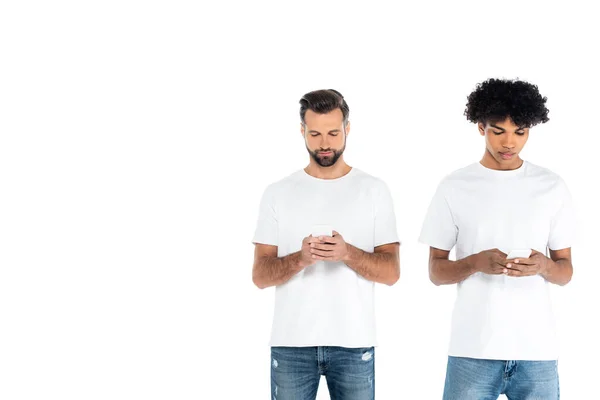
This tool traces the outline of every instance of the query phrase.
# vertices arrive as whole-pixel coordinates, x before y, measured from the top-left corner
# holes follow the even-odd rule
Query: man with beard
[[[485,138],[485,149],[481,161],[453,172],[440,183],[429,208],[419,240],[430,246],[429,271],[431,281],[437,285],[459,284],[454,311],[444,394],[444,400],[495,400],[503,393],[510,399],[559,399],[559,385],[557,369],[558,349],[548,284],[566,285],[573,274],[571,254],[575,223],[572,201],[565,182],[555,173],[521,159],[520,154],[528,139],[530,127],[548,121],[546,102],[535,85],[517,80],[490,79],[480,84],[469,96],[465,114],[470,121],[477,124],[480,135]],[[456,261],[449,260],[449,252],[456,246]]]
[[[374,347],[376,343],[373,298],[374,282],[392,285],[400,278],[399,245],[392,199],[384,182],[346,164],[343,154],[350,129],[348,105],[341,94],[334,90],[319,90],[305,94],[300,101],[301,133],[310,157],[307,167],[267,187],[261,202],[258,222],[253,242],[255,246],[253,281],[260,288],[276,286],[275,308],[271,340],[271,399],[315,399],[321,375],[325,375],[331,398],[341,400],[369,400],[374,398]]]

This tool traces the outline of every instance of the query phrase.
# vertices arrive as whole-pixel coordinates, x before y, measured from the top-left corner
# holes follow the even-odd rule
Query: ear
[[[483,123],[479,122],[478,125],[478,129],[481,135],[484,136],[485,136],[485,125]]]
[[[349,135],[351,126],[350,121],[347,121],[346,124],[345,128],[346,138]]]
[[[305,136],[305,128],[304,123],[301,123],[300,129],[302,137],[304,138]]]

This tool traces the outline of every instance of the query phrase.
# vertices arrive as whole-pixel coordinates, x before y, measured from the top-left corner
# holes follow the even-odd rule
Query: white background
[[[0,399],[265,399],[269,397],[269,340],[274,289],[258,290],[251,282],[254,231],[260,197],[265,186],[305,166],[309,159],[299,132],[298,99],[308,91],[331,87],[343,92],[350,106],[352,127],[345,154],[348,163],[385,180],[393,193],[401,238],[402,280],[392,288],[377,286],[378,346],[376,357],[378,399],[441,399],[454,287],[436,287],[427,279],[427,248],[416,241],[424,213],[439,180],[449,172],[480,159],[485,142],[463,115],[466,97],[478,82],[490,77],[522,78],[534,82],[548,98],[551,122],[533,129],[522,158],[557,171],[567,181],[579,211],[579,241],[573,248],[574,281],[554,291],[563,349],[559,364],[562,398],[569,400],[588,399],[597,396],[599,273],[596,251],[599,240],[598,156],[598,22],[589,4],[516,1],[389,4],[370,2],[362,7],[346,2],[222,2],[218,5],[177,1],[29,2],[4,1],[0,7]],[[324,381],[318,398],[328,398]]]

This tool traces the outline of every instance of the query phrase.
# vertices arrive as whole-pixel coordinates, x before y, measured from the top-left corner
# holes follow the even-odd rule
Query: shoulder
[[[559,174],[556,173],[545,167],[534,164],[530,162],[525,161],[526,163],[526,169],[525,173],[528,177],[532,177],[541,178],[554,181],[563,181]]]
[[[263,197],[270,199],[274,199],[281,195],[281,193],[285,193],[288,188],[295,186],[300,182],[302,178],[303,170],[298,171],[294,172],[283,178],[270,184],[265,188]]]
[[[464,182],[469,182],[478,179],[480,176],[480,169],[477,163],[471,163],[471,164],[456,170],[450,173],[443,178],[441,180],[438,185],[438,192],[445,195],[451,191],[457,186]]]
[[[467,180],[479,176],[481,173],[481,166],[478,162],[476,163],[472,163],[456,170],[447,175],[441,182],[446,182],[451,183],[457,181]]]
[[[568,190],[565,182],[561,176],[558,173],[554,172],[547,168],[528,162],[527,161],[526,167],[525,174],[527,178],[533,179],[540,184],[546,187],[552,187],[559,191],[563,191]]]
[[[383,179],[374,176],[357,168],[353,168],[354,179],[353,183],[361,188],[361,190],[365,190],[372,191],[378,193],[390,191],[387,185]]]

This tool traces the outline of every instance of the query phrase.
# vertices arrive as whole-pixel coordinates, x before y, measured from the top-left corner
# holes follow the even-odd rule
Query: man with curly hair
[[[549,121],[546,100],[533,84],[518,80],[490,79],[480,84],[469,96],[465,116],[472,122],[477,124],[479,132],[485,139],[485,150],[481,161],[455,171],[441,181],[427,212],[419,240],[430,246],[429,275],[435,285],[458,284],[457,297],[453,314],[450,345],[444,393],[444,400],[492,400],[504,393],[509,399],[559,399],[559,387],[557,367],[558,348],[548,284],[566,285],[572,277],[571,246],[574,238],[575,220],[571,197],[563,180],[555,173],[521,159],[520,154],[528,139],[530,127]],[[529,254],[507,259],[510,251],[525,250]],[[455,247],[457,261],[449,260],[450,250]]]

